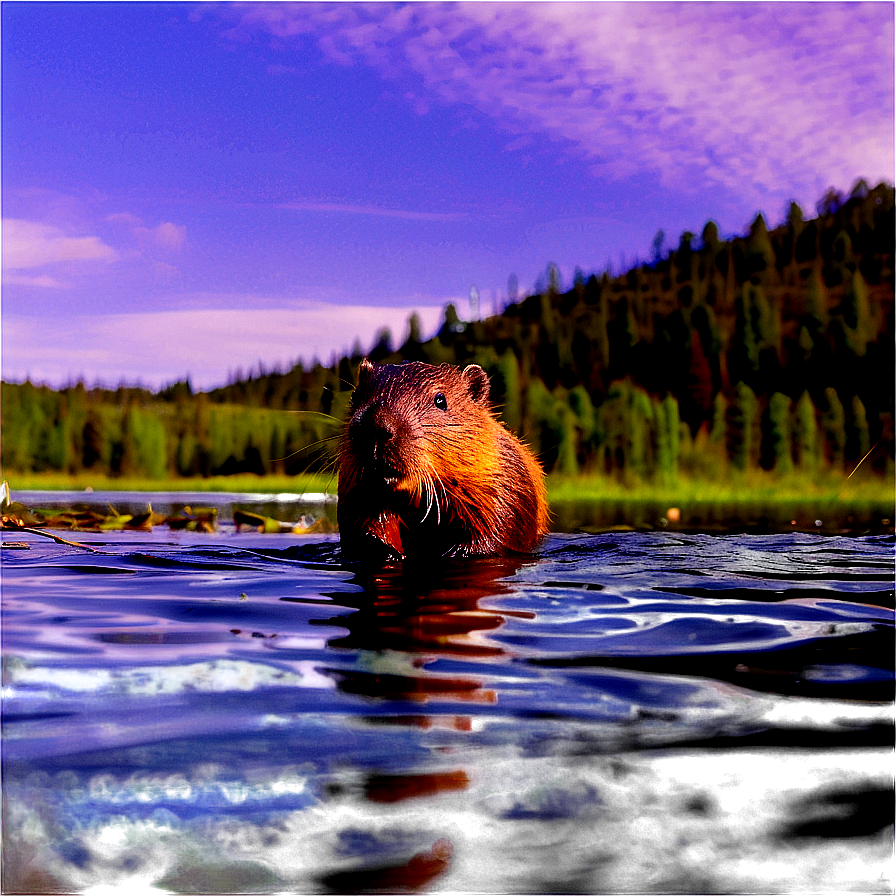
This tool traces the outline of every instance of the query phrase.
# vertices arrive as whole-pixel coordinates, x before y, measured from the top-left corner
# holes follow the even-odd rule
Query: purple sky
[[[663,227],[670,244],[714,218],[724,235],[743,232],[759,210],[775,225],[792,198],[810,215],[828,185],[847,191],[857,178],[894,180],[894,5],[882,3],[605,3],[293,4],[2,3],[2,375],[7,380],[137,382],[156,387],[189,374],[195,387],[218,386],[237,368],[283,365],[371,344],[377,328],[387,324],[400,341],[411,310],[419,310],[428,336],[450,300],[468,317],[471,286],[479,291],[483,315],[506,299],[510,274],[524,293],[553,261],[568,284],[577,265],[587,274],[648,257],[655,232]]]

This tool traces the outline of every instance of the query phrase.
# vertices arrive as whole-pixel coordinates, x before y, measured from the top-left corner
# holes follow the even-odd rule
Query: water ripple
[[[334,538],[180,533],[90,535],[95,554],[29,537],[30,550],[3,554],[3,760],[9,880],[31,892],[149,885],[192,893],[214,880],[217,891],[361,891],[418,880],[435,889],[488,892],[665,890],[688,888],[699,878],[708,889],[874,889],[887,837],[893,681],[893,538],[887,537],[700,535],[655,532],[551,536],[536,559],[448,562],[439,568],[367,571],[344,564]],[[824,882],[817,875],[820,841],[838,857]]]

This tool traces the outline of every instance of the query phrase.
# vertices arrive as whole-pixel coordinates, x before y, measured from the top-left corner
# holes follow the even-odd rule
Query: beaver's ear
[[[376,366],[368,358],[364,358],[361,362],[358,373],[358,386],[360,386],[369,380]]]
[[[480,404],[487,405],[489,399],[490,385],[489,377],[482,367],[478,365],[469,365],[463,370],[462,374],[466,382],[468,390],[473,401]]]

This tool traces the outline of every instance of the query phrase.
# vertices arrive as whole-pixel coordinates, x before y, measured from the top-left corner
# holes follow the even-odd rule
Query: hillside
[[[699,236],[683,233],[676,248],[618,276],[577,274],[572,288],[562,291],[557,270],[548,265],[544,290],[507,306],[501,315],[464,323],[449,305],[438,335],[423,341],[414,316],[399,348],[386,331],[367,354],[378,361],[422,360],[430,363],[481,364],[492,377],[492,400],[503,420],[535,449],[546,469],[570,474],[593,471],[643,479],[673,480],[682,467],[721,477],[727,469],[846,469],[861,460],[879,473],[892,476],[894,388],[894,191],[888,183],[872,188],[860,181],[847,197],[830,190],[817,205],[817,217],[808,220],[794,203],[785,222],[771,230],[759,215],[742,236],[724,241],[711,221]],[[328,466],[362,353],[359,349],[329,366],[296,364],[289,372],[259,372],[206,393],[196,393],[183,381],[154,394],[142,389],[90,390],[82,383],[59,391],[27,383],[2,385],[2,462],[5,473],[50,470],[153,476],[294,473]]]

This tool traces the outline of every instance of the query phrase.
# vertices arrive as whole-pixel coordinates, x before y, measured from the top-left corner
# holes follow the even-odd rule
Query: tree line
[[[492,402],[503,421],[530,444],[547,470],[571,474],[590,471],[673,481],[681,468],[720,476],[728,469],[845,469],[869,454],[867,465],[892,476],[894,445],[894,189],[887,183],[872,188],[860,180],[847,196],[829,189],[809,220],[795,202],[780,225],[771,229],[759,214],[743,235],[723,240],[714,221],[708,222],[699,237],[686,231],[673,250],[663,250],[664,234],[656,235],[653,257],[620,275],[577,273],[566,290],[556,266],[548,265],[538,290],[487,319],[462,321],[455,306],[448,305],[438,334],[424,340],[415,314],[400,345],[383,329],[366,355],[374,360],[483,365],[492,379]],[[285,473],[321,470],[330,467],[363,351],[359,346],[331,364],[297,364],[287,371],[256,371],[208,392],[195,392],[185,380],[154,393],[142,388],[87,388],[82,382],[59,390],[29,383],[2,383],[2,462],[6,471],[85,471],[150,477]]]

